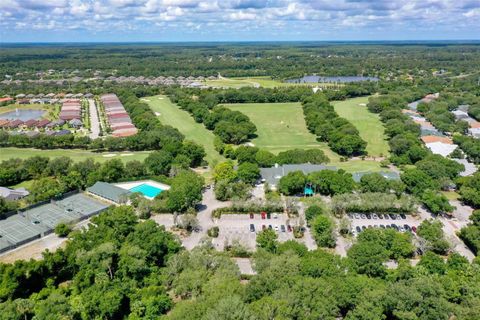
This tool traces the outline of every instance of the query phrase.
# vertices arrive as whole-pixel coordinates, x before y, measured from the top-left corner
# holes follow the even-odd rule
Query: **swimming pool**
[[[147,197],[152,198],[156,197],[159,194],[164,190],[146,183],[144,183],[130,189],[128,189],[132,192],[138,192],[142,194]]]

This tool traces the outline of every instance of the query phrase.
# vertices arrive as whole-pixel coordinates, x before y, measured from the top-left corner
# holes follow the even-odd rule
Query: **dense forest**
[[[28,319],[214,319],[231,320],[256,319],[369,319],[419,319],[423,320],[478,319],[480,302],[480,275],[478,263],[469,264],[467,260],[455,253],[445,261],[431,250],[423,255],[418,265],[413,268],[404,258],[413,254],[410,236],[390,230],[369,230],[361,234],[357,243],[351,247],[345,259],[321,249],[310,251],[303,245],[291,240],[280,244],[271,230],[260,234],[257,241],[258,251],[252,256],[257,275],[242,278],[236,265],[226,253],[218,253],[206,244],[190,252],[182,250],[178,240],[153,221],[140,221],[131,208],[123,206],[112,209],[93,219],[88,231],[73,231],[66,247],[53,253],[46,252],[42,261],[18,262],[11,265],[0,264],[0,317],[5,320]],[[383,264],[390,256],[399,259],[398,269],[389,270]],[[424,225],[425,233],[435,225]]]
[[[30,79],[37,72],[44,72],[50,69],[61,71],[65,70],[65,75],[78,70],[74,75],[92,76],[97,71],[120,76],[215,76],[219,73],[224,76],[268,76],[281,79],[303,76],[305,74],[318,74],[328,76],[354,75],[377,76],[384,78],[394,78],[408,75],[422,75],[443,69],[454,75],[474,72],[480,63],[480,47],[474,44],[468,45],[457,45],[437,43],[427,44],[383,44],[377,43],[365,44],[313,43],[272,43],[266,44],[244,43],[240,44],[200,43],[198,44],[151,44],[147,45],[131,44],[109,44],[62,46],[30,46],[26,48],[17,46],[8,47],[4,45],[0,54],[0,74],[14,75],[18,79]]]

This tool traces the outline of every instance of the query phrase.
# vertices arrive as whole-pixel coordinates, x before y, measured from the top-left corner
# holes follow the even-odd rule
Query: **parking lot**
[[[393,228],[401,232],[410,231],[415,232],[417,227],[422,221],[418,218],[410,215],[398,214],[367,214],[349,213],[348,216],[352,223],[352,231],[355,235],[367,228],[375,227],[380,228]]]
[[[291,222],[286,214],[273,214],[269,215],[265,214],[263,220],[261,214],[253,214],[253,218],[248,214],[225,214],[218,220],[219,236],[214,242],[218,249],[222,249],[225,244],[230,244],[234,241],[236,241],[250,249],[254,249],[256,245],[256,234],[265,229],[270,228],[278,233],[278,241],[283,242],[294,238],[293,233],[288,227]]]

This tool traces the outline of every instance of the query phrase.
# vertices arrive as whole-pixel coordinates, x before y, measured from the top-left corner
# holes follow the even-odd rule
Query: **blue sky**
[[[480,39],[480,0],[329,0],[223,0],[214,1],[192,0],[0,0],[0,42],[83,42],[106,41],[268,41],[291,40],[415,40]]]

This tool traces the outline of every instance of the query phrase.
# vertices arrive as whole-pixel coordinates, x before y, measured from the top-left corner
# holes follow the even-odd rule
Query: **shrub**
[[[72,230],[71,226],[65,223],[60,223],[55,227],[54,231],[56,235],[63,238],[68,236]]]
[[[215,226],[207,230],[207,232],[208,236],[213,238],[217,238],[219,234],[219,227],[217,226]]]

